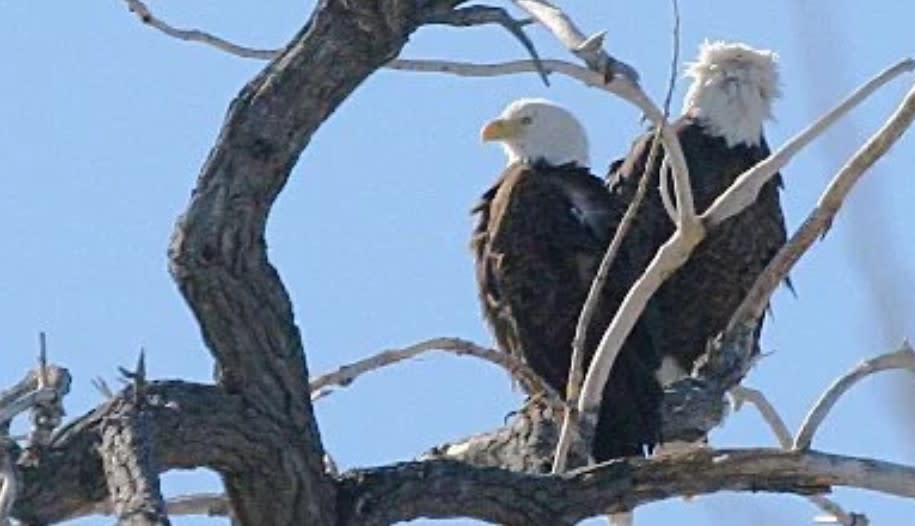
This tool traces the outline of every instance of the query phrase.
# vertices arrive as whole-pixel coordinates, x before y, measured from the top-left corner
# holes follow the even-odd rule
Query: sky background
[[[0,93],[0,213],[5,248],[0,263],[0,387],[12,385],[33,365],[39,330],[48,331],[50,359],[69,368],[75,381],[65,407],[74,418],[102,401],[89,382],[98,375],[115,385],[116,366],[134,364],[140,346],[146,349],[151,376],[209,382],[212,364],[191,314],[166,271],[166,248],[175,217],[184,209],[197,174],[219,130],[229,101],[264,64],[167,37],[142,25],[119,1],[0,0],[0,43],[4,70]],[[505,161],[498,147],[479,144],[478,128],[516,97],[547,96],[574,110],[589,131],[596,174],[624,152],[642,128],[637,111],[607,94],[556,76],[548,89],[533,75],[480,79],[379,71],[354,93],[314,136],[272,212],[268,230],[269,253],[291,294],[313,375],[383,350],[438,336],[457,336],[488,344],[492,341],[479,315],[469,250],[470,206],[500,173]],[[865,177],[823,243],[817,244],[792,273],[798,296],[777,292],[762,344],[769,354],[745,382],[765,391],[793,430],[826,385],[860,360],[895,348],[904,337],[915,335],[913,222],[915,139],[908,135]],[[690,0],[682,5],[682,62],[692,57],[703,38],[739,40],[780,53],[783,95],[766,130],[770,145],[779,145],[871,75],[913,52],[911,26],[915,5],[904,2]],[[420,359],[371,374],[316,404],[323,440],[341,469],[407,460],[436,444],[497,427],[521,399],[501,370],[474,359],[431,354]],[[915,464],[914,381],[896,371],[864,382],[839,404],[815,439],[818,449]],[[670,64],[670,6],[666,0],[563,2],[586,33],[606,29],[610,52],[638,67],[650,96],[662,100]],[[782,198],[791,231],[801,222],[834,172],[893,109],[914,80],[910,76],[893,82],[788,165]],[[235,2],[152,2],[153,12],[177,26],[203,28],[248,46],[279,47],[301,27],[314,5],[311,1]],[[808,524],[818,511],[799,497],[720,493],[686,502],[677,499],[638,508],[639,526]],[[414,35],[401,57],[492,61],[524,57],[520,45],[499,28],[454,29],[428,26]],[[876,526],[908,523],[915,514],[915,502],[860,491],[838,490],[836,497],[847,509],[866,512]],[[717,446],[772,446],[775,441],[752,409],[732,415],[711,437]],[[199,471],[170,473],[163,478],[167,496],[220,488],[217,476]],[[530,30],[544,57],[569,58],[543,30]],[[177,525],[225,524],[225,520],[175,517]],[[680,81],[672,111],[677,114],[686,84]],[[91,518],[73,524],[109,524],[111,519]]]

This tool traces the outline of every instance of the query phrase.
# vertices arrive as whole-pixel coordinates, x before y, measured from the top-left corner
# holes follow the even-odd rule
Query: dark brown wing
[[[483,313],[492,328],[500,348],[522,358],[553,387],[564,393],[572,350],[571,344],[577,320],[598,265],[622,212],[600,181],[582,168],[516,165],[508,169],[475,209],[480,218],[471,244],[476,258],[476,271]],[[660,392],[652,374],[653,368],[643,364],[643,359],[654,361],[650,349],[640,348],[634,336],[617,361],[605,392],[594,453],[601,459],[640,453],[645,445],[654,445],[657,434],[656,406]],[[599,304],[586,344],[590,355],[599,340],[613,313],[608,302]],[[637,331],[643,343],[650,341]]]
[[[689,261],[665,282],[651,301],[645,317],[656,348],[661,355],[674,357],[682,368],[689,371],[697,357],[704,352],[707,341],[721,331],[759,274],[786,240],[786,230],[779,198],[780,176],[776,175],[761,191],[757,201],[741,213],[715,228],[694,251]],[[743,145],[728,147],[723,139],[707,135],[696,121],[686,118],[675,124],[686,157],[697,211],[703,211],[744,171],[769,155],[769,150],[765,142],[756,148]],[[673,233],[674,227],[663,208],[659,193],[651,190],[647,195],[624,247],[630,266],[644,268],[662,243]],[[609,183],[612,193],[622,200],[631,195],[644,168],[651,139],[649,134],[638,141],[627,159],[611,176]],[[658,170],[654,170],[649,189],[658,189]]]

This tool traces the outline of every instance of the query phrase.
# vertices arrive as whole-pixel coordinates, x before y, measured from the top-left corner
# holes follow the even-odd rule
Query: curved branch
[[[756,408],[775,436],[779,444],[784,449],[789,451],[792,447],[792,436],[785,423],[775,408],[762,392],[758,390],[738,385],[730,391],[734,401],[735,410],[739,410],[740,406],[745,403],[750,403]],[[810,495],[808,500],[828,514],[836,521],[844,526],[863,526],[868,523],[866,516],[856,513],[848,513],[837,503],[822,495]]]
[[[194,29],[189,30],[176,28],[154,16],[144,2],[140,0],[125,0],[130,11],[136,14],[142,22],[174,38],[185,41],[202,43],[240,57],[264,60],[270,60],[279,54],[280,50],[256,49],[238,45],[209,33]]]
[[[728,324],[729,329],[744,320],[757,318],[762,315],[774,290],[814,241],[825,234],[853,186],[873,164],[889,150],[915,120],[915,87],[913,87],[889,119],[847,163],[832,180],[805,221],[759,275],[747,295],[735,311]],[[739,177],[729,189],[712,204],[703,217],[712,223],[722,221],[732,215],[733,207],[752,202],[761,187],[768,178],[767,173],[776,171],[807,142],[813,139],[814,135],[843,115],[884,84],[902,73],[915,70],[915,60],[906,59],[883,72],[863,86],[836,108],[794,138],[767,159]]]
[[[589,68],[601,74],[605,82],[609,82],[621,76],[634,83],[638,83],[639,77],[637,71],[629,65],[609,55],[603,48],[603,43],[606,33],[601,31],[587,38],[563,11],[545,0],[513,0],[514,4],[528,13],[550,31],[562,45],[587,64]]]
[[[474,26],[486,24],[498,24],[511,34],[520,42],[536,65],[540,76],[545,85],[549,86],[548,76],[540,64],[540,58],[535,46],[524,30],[524,26],[529,24],[533,21],[529,19],[517,20],[510,16],[508,12],[502,8],[480,5],[474,5],[463,8],[454,8],[447,4],[443,9],[424,15],[422,19],[422,24],[441,24],[460,27]]]
[[[871,375],[885,370],[900,369],[915,373],[915,350],[906,342],[898,351],[882,355],[865,361],[859,364],[845,375],[835,381],[820,398],[805,418],[797,434],[793,445],[794,449],[808,449],[819,426],[842,395],[858,382]]]
[[[308,23],[281,53],[242,90],[229,109],[217,141],[201,171],[188,208],[177,222],[169,249],[169,270],[199,323],[204,339],[218,366],[218,383],[229,392],[241,394],[250,411],[272,421],[286,444],[256,472],[230,473],[224,479],[239,524],[298,524],[333,525],[335,485],[324,472],[323,449],[308,392],[308,373],[302,343],[287,291],[267,257],[265,231],[268,213],[312,134],[367,77],[397,55],[417,25],[418,2],[394,0],[321,1]]]
[[[764,491],[807,495],[826,492],[833,486],[846,486],[872,490],[892,495],[915,498],[915,468],[881,461],[816,452],[789,452],[771,449],[740,449],[736,450],[701,450],[649,459],[632,458],[614,461],[563,475],[546,476],[520,473],[493,468],[483,468],[448,460],[414,462],[350,472],[342,476],[339,505],[342,525],[384,525],[421,517],[442,518],[461,516],[507,525],[570,525],[592,516],[629,510],[639,505],[681,495],[697,495],[724,491]]]
[[[370,357],[341,367],[336,371],[322,375],[310,381],[312,399],[316,400],[330,393],[331,386],[347,386],[362,374],[415,357],[423,353],[436,350],[449,352],[459,356],[467,355],[479,358],[504,368],[513,378],[517,378],[536,386],[539,392],[546,393],[561,404],[560,396],[538,375],[524,362],[506,353],[480,346],[472,342],[458,338],[441,337],[424,341],[404,348],[386,350]]]

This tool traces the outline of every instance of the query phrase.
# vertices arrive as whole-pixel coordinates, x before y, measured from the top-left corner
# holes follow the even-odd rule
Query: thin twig
[[[566,408],[553,462],[552,473],[561,473],[565,471],[569,451],[579,424],[579,414],[577,408],[584,372],[585,338],[610,269],[625,236],[628,232],[646,192],[651,169],[658,156],[660,141],[659,128],[653,139],[646,168],[641,176],[634,196],[629,204],[609,246],[603,256],[596,275],[590,288],[576,327],[566,394]]]
[[[669,166],[669,159],[665,157],[660,169],[659,176],[659,193],[663,208],[672,222],[676,225],[678,221],[679,214],[673,201],[670,196],[669,181],[672,176]]]
[[[731,389],[730,393],[734,401],[735,408],[738,410],[743,403],[749,403],[755,407],[772,431],[781,447],[789,451],[792,447],[793,438],[786,424],[777,411],[762,392],[758,390],[738,385]],[[806,498],[823,511],[828,514],[831,519],[845,526],[865,526],[869,522],[865,516],[857,513],[848,513],[838,504],[823,495],[811,495]]]
[[[481,5],[473,5],[467,7],[456,9],[449,8],[435,11],[425,14],[422,18],[422,22],[428,24],[441,24],[460,27],[475,26],[487,24],[497,24],[501,26],[514,36],[523,46],[537,67],[540,76],[545,85],[549,87],[549,79],[540,62],[540,58],[535,46],[524,30],[524,26],[534,22],[530,19],[519,20],[510,16],[506,9]]]
[[[440,337],[428,340],[403,348],[386,350],[368,358],[341,367],[336,371],[319,376],[310,382],[310,387],[314,400],[323,397],[332,386],[347,386],[362,374],[415,357],[428,351],[445,351],[461,356],[474,356],[504,368],[514,377],[522,379],[557,400],[561,400],[558,394],[537,375],[529,366],[510,354],[483,347],[472,342],[457,338]]]
[[[592,69],[557,60],[522,60],[496,64],[476,64],[451,61],[394,59],[384,67],[390,69],[404,71],[446,73],[462,76],[483,77],[533,72],[545,77],[553,73],[557,73],[572,77],[591,87],[598,87],[617,95],[638,107],[649,120],[661,127],[662,139],[677,182],[689,181],[685,160],[678,140],[663,122],[663,114],[638,85],[638,75],[634,68],[608,55],[602,46],[604,34],[599,33],[587,38],[581,33],[561,10],[542,0],[515,0],[516,4],[529,12],[542,23],[574,53],[585,61]],[[126,0],[131,11],[136,13],[142,22],[177,39],[205,44],[240,57],[267,60],[274,58],[280,50],[257,49],[241,46],[203,31],[178,29],[155,17],[141,0]],[[680,184],[676,189],[678,198],[692,205],[689,184]]]
[[[616,257],[623,240],[629,231],[646,192],[650,175],[654,170],[660,148],[661,130],[665,127],[669,115],[672,96],[676,83],[679,55],[680,25],[677,1],[673,0],[674,22],[672,44],[672,54],[668,87],[665,97],[661,124],[656,126],[647,161],[637,186],[635,194],[628,205],[609,245],[603,256],[596,274],[592,282],[577,323],[572,344],[573,350],[567,384],[566,401],[567,405],[552,467],[553,474],[565,471],[569,450],[572,444],[573,431],[579,425],[577,407],[581,389],[581,384],[584,374],[584,348],[587,331],[590,325],[612,264]],[[662,171],[667,163],[662,164]]]
[[[815,434],[817,430],[841,396],[847,392],[853,385],[867,377],[881,371],[897,369],[903,369],[915,373],[915,352],[908,342],[904,342],[899,350],[867,360],[859,364],[843,376],[836,380],[818,400],[803,421],[794,441],[793,448],[801,450],[809,449]]]
[[[549,85],[548,75],[540,64],[540,58],[533,43],[522,28],[531,22],[530,20],[515,20],[502,8],[476,5],[454,10],[439,10],[426,14],[423,21],[430,24],[442,24],[456,26],[473,26],[485,24],[497,24],[503,27],[519,40],[531,57],[536,72],[539,73],[544,83]],[[147,5],[142,0],[125,0],[130,11],[136,14],[143,23],[168,35],[179,40],[204,44],[239,57],[263,60],[272,60],[280,53],[282,49],[265,49],[243,46],[207,32],[196,29],[179,29],[153,15]]]
[[[514,4],[529,14],[544,26],[570,51],[587,64],[590,69],[601,74],[606,82],[622,76],[637,84],[639,78],[636,70],[627,64],[609,55],[603,48],[605,32],[599,32],[587,38],[563,11],[545,0],[513,0]]]
[[[111,399],[115,396],[113,391],[110,387],[105,379],[101,377],[97,377],[93,379],[92,378],[91,383],[96,390],[106,399]]]
[[[130,11],[136,14],[142,22],[172,37],[180,40],[205,44],[239,57],[263,60],[270,60],[279,54],[280,50],[272,49],[256,49],[238,45],[209,33],[194,29],[178,29],[159,19],[152,14],[146,4],[140,0],[125,0]]]
[[[728,324],[728,331],[742,320],[758,318],[763,314],[772,294],[794,265],[816,240],[824,235],[851,189],[869,167],[873,165],[901,136],[908,128],[915,117],[915,87],[906,96],[896,111],[859,151],[852,157],[833,179],[820,198],[818,203],[801,226],[768,264],[732,316]],[[762,166],[786,154],[791,156],[824,128],[846,113],[873,91],[902,73],[915,69],[915,61],[907,59],[883,72],[863,86],[836,108],[799,134],[772,156],[738,178],[728,191],[716,200],[702,218],[711,222],[720,222],[730,216],[731,202],[746,203],[754,201],[760,185],[756,180],[765,177]],[[745,191],[751,194],[738,196]],[[788,162],[786,157],[780,166]]]

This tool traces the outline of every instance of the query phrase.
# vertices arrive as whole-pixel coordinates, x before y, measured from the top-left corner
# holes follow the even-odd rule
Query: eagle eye
[[[528,116],[523,116],[520,120],[521,124],[527,126],[531,124],[532,122],[532,117]]]

